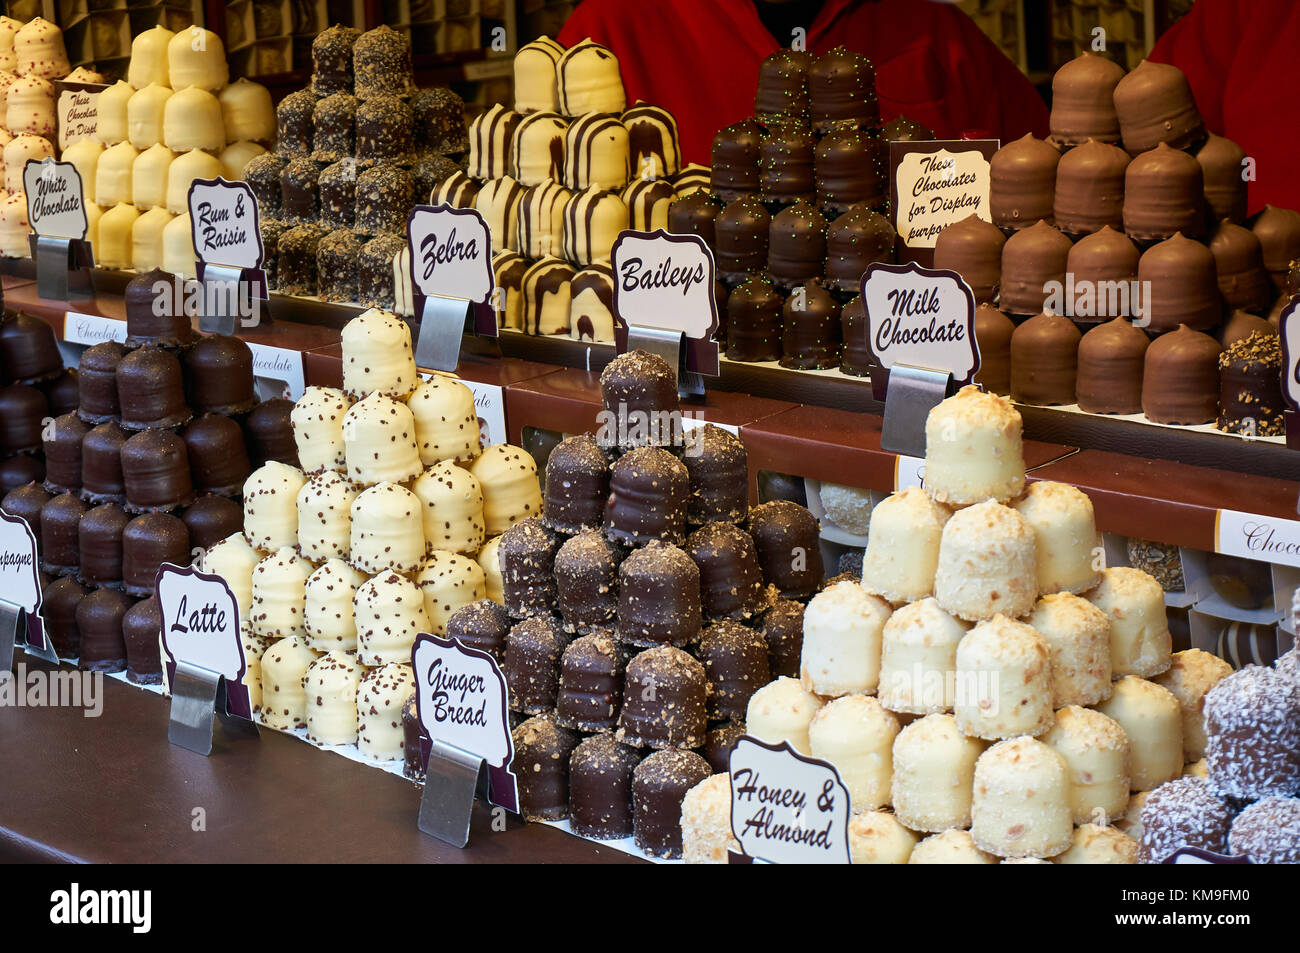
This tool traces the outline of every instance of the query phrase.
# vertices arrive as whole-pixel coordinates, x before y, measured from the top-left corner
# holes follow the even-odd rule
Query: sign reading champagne
[[[250,720],[252,716],[247,686],[242,682],[247,666],[241,639],[238,605],[226,581],[220,576],[204,573],[194,568],[162,564],[156,577],[155,588],[162,620],[162,643],[169,684],[175,683],[177,665],[182,662],[224,677],[228,713]]]
[[[903,265],[876,263],[869,265],[862,281],[862,299],[866,312],[867,345],[879,365],[885,368],[898,364],[950,373],[957,384],[971,383],[981,364],[974,329],[975,302],[971,290],[956,272],[928,269],[911,262]]]
[[[483,759],[488,767],[490,801],[513,812],[518,812],[517,780],[511,769],[514,752],[508,713],[508,691],[505,679],[494,659],[486,653],[463,645],[457,641],[423,633],[416,637],[412,652],[413,666],[417,681],[417,713],[423,730],[422,755],[427,761],[434,741],[454,747]]]
[[[611,255],[614,283],[612,304],[616,319],[615,335],[619,353],[626,351],[629,326],[681,332],[686,338],[686,370],[716,376],[719,372],[719,349],[714,337],[720,325],[715,292],[715,264],[710,250],[699,236],[670,234],[661,228],[652,232],[622,231],[613,244]]]
[[[408,219],[408,239],[411,251],[412,282],[417,294],[414,310],[417,317],[423,314],[423,297],[441,297],[469,301],[473,307],[475,329],[480,335],[497,336],[496,314],[491,303],[494,281],[490,231],[482,215],[477,210],[454,208],[444,204],[436,207],[416,206]]]
[[[27,644],[47,656],[52,650],[46,641],[37,611],[41,602],[41,593],[38,571],[36,538],[26,521],[0,510],[0,604],[5,604],[10,612],[20,610],[26,618],[26,635],[21,627],[15,628],[12,636],[0,629],[0,637],[7,641],[0,651],[0,657],[8,659],[14,643]],[[4,664],[0,671],[8,672],[8,665]]]
[[[28,204],[28,221],[36,236],[80,241],[85,239],[88,227],[81,174],[73,164],[47,158],[41,160],[29,159],[24,167],[23,178]]]
[[[850,864],[848,829],[851,805],[848,792],[833,765],[799,754],[786,741],[773,745],[746,735],[738,740],[730,755],[731,830],[748,857],[778,863]]]
[[[233,182],[219,178],[211,180],[196,179],[192,182],[188,194],[188,203],[195,251],[201,264],[247,269],[260,269],[264,258],[257,201],[250,187],[245,182]]]

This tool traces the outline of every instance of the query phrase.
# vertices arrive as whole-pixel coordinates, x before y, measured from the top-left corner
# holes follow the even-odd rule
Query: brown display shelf
[[[0,762],[14,767],[5,782],[5,811],[0,823],[0,862],[187,863],[633,863],[642,861],[620,851],[509,815],[506,831],[492,831],[490,810],[480,801],[474,810],[469,845],[462,851],[418,832],[416,822],[421,789],[412,782],[320,750],[293,737],[264,729],[258,741],[219,739],[212,755],[206,758],[167,742],[168,700],[112,679],[103,679],[103,716],[88,719],[80,707],[6,708],[0,718]],[[206,830],[195,832],[192,826],[196,807],[204,810]],[[20,656],[29,671],[48,665]]]

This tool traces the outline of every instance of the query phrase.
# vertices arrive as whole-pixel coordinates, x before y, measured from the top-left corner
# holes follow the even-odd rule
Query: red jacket
[[[957,138],[964,130],[983,130],[1008,142],[1025,134],[1048,135],[1047,108],[1033,87],[966,14],[945,3],[932,0],[828,0],[809,29],[807,48],[817,54],[839,45],[866,54],[875,65],[882,120],[887,121],[902,114],[931,128],[941,138]],[[557,39],[567,47],[589,36],[612,49],[619,58],[629,103],[639,99],[667,108],[677,118],[684,160],[709,164],[712,138],[716,130],[752,114],[759,64],[779,46],[760,21],[753,0],[583,0],[571,16]]]
[[[1151,59],[1173,64],[1185,71],[1207,128],[1236,142],[1256,163],[1257,179],[1248,186],[1249,210],[1252,214],[1267,204],[1300,210],[1300,183],[1294,166],[1300,147],[1300,89],[1296,59],[1300,46],[1300,3],[1290,0],[1198,0],[1190,12],[1171,27],[1152,50]]]

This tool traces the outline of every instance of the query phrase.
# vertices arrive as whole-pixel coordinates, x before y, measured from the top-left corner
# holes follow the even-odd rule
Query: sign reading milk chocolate
[[[1300,297],[1296,297],[1282,310],[1279,323],[1283,360],[1283,373],[1282,382],[1284,395],[1292,410],[1300,411]]]
[[[1214,551],[1221,554],[1300,568],[1300,521],[1263,516],[1257,514],[1219,509],[1216,514]]]
[[[970,288],[958,274],[951,271],[924,268],[913,262],[901,265],[871,263],[863,277],[861,294],[867,317],[867,343],[877,363],[886,368],[901,364],[950,374],[958,385],[970,383],[981,365],[974,329],[975,301]]]
[[[225,677],[228,713],[252,720],[251,706],[247,688],[243,681],[247,666],[241,639],[238,604],[226,581],[220,576],[202,572],[192,567],[180,567],[164,562],[156,576],[155,591],[162,619],[162,646],[169,684],[174,683],[177,664],[183,662]]]
[[[899,238],[899,260],[931,264],[937,235],[948,225],[974,214],[990,222],[990,159],[998,147],[998,140],[935,140],[931,141],[890,143],[890,187],[895,229]]]
[[[513,812],[518,812],[517,782],[511,767],[514,751],[509,722],[507,684],[495,660],[487,653],[435,635],[421,633],[416,638],[412,651],[412,660],[417,682],[417,713],[424,732],[422,756],[427,760],[434,741],[460,749],[484,760],[488,767],[490,801]]]
[[[203,264],[248,269],[260,269],[264,258],[257,201],[250,187],[245,182],[233,182],[218,178],[213,180],[196,179],[191,183],[188,193],[188,203],[194,247],[198,260]]]
[[[798,753],[786,741],[773,745],[747,735],[739,738],[730,755],[731,827],[746,856],[777,863],[850,864],[848,825],[851,811],[849,794],[833,765]]]
[[[32,230],[37,236],[84,241],[88,228],[82,179],[77,167],[70,163],[47,158],[42,160],[28,159],[24,168],[23,179],[28,205],[28,219]]]
[[[57,140],[60,152],[72,144],[83,139],[94,139],[97,132],[99,94],[108,87],[104,84],[84,83],[71,83],[61,80],[54,80],[56,103]]]
[[[614,279],[612,302],[615,319],[616,346],[619,353],[626,352],[629,326],[681,332],[686,339],[687,371],[714,376],[719,374],[718,344],[713,339],[719,327],[719,315],[715,291],[715,263],[711,252],[700,236],[674,234],[658,229],[652,232],[625,230],[616,238],[611,251],[611,262]]]
[[[14,630],[13,643],[26,644],[47,655],[52,651],[47,643],[38,613],[41,600],[36,539],[27,521],[0,510],[0,601],[5,604],[9,613],[20,609],[26,617],[26,632],[21,628]],[[3,655],[7,660],[12,645],[5,644]],[[0,636],[8,640],[10,636],[0,631]],[[2,671],[9,671],[6,664]]]

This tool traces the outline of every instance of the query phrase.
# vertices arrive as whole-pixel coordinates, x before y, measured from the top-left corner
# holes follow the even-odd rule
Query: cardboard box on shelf
[[[441,53],[450,53],[467,52],[482,47],[481,28],[481,19],[476,16],[457,19],[447,19],[442,25],[437,50]]]
[[[123,10],[92,13],[65,31],[65,46],[73,66],[92,63],[118,57],[129,56],[132,38],[128,12]]]
[[[292,68],[292,42],[290,38],[286,38],[258,42],[235,52],[230,56],[232,75],[252,77],[270,75],[285,72]]]

